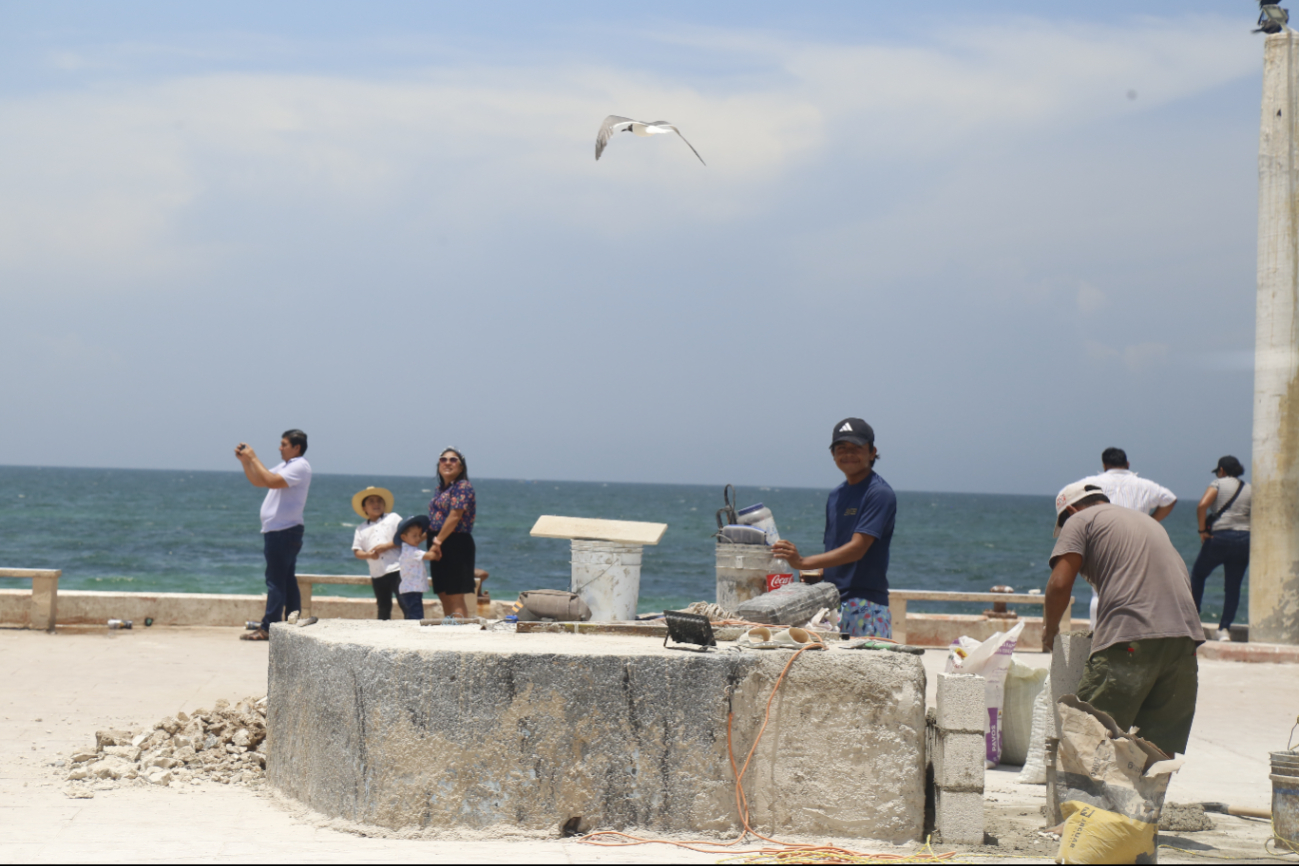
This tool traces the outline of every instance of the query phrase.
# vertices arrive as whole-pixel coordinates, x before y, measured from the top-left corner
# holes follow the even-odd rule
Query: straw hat
[[[360,491],[352,497],[352,506],[355,512],[363,518],[368,519],[364,511],[362,504],[366,498],[376,495],[381,497],[385,504],[385,512],[392,512],[395,502],[393,494],[387,489],[371,486]]]

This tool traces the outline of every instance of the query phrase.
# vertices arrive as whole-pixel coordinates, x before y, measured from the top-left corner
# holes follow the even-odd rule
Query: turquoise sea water
[[[260,593],[265,590],[258,513],[265,491],[252,488],[241,472],[0,467],[0,567],[62,568],[62,589],[230,593]],[[714,513],[722,504],[721,488],[712,486],[473,479],[478,498],[476,536],[479,566],[492,573],[487,585],[494,598],[507,599],[528,588],[567,588],[570,570],[568,541],[531,538],[528,531],[540,514],[663,522],[670,526],[660,545],[644,548],[640,608],[644,613],[714,598]],[[1053,516],[1052,497],[972,494],[901,492],[889,579],[894,588],[975,591],[1006,583],[1019,591],[1045,586]],[[316,474],[307,505],[305,544],[297,568],[304,573],[365,574],[365,564],[352,558],[350,544],[358,518],[349,506],[352,493],[372,483],[394,492],[397,512],[404,516],[425,511],[434,483],[426,478]],[[763,502],[772,509],[781,534],[809,552],[820,551],[826,489],[738,487],[741,505]],[[1164,525],[1190,566],[1198,549],[1193,502],[1182,502]],[[1205,620],[1216,619],[1222,604],[1221,570],[1206,595]],[[318,594],[368,596],[366,587],[320,587]],[[984,605],[945,606],[925,603],[917,610],[975,612]],[[1089,597],[1080,580],[1075,593],[1081,600]],[[1243,601],[1239,622],[1246,622],[1247,601]]]

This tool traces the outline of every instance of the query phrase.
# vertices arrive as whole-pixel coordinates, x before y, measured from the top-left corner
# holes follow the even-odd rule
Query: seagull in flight
[[[631,132],[638,136],[645,137],[657,134],[676,133],[687,145],[701,162],[706,165],[702,158],[691,144],[686,140],[677,127],[661,120],[652,122],[639,121],[620,116],[610,115],[603,122],[598,133],[595,148],[595,157],[597,162],[613,134],[619,132]]]

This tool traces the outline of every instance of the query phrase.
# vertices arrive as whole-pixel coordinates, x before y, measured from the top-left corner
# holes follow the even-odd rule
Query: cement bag
[[[525,611],[530,614],[526,619],[549,619],[557,621],[588,621],[593,614],[586,602],[575,593],[561,590],[535,590],[520,593],[519,600],[525,607],[520,612],[519,620],[525,620]]]
[[[1026,761],[1030,746],[1035,705],[1049,671],[1045,669],[1036,669],[1023,664],[1012,656],[1010,667],[1006,674],[1003,707],[1001,716],[1002,744],[1001,763],[1022,766]]]
[[[1004,680],[1011,661],[1011,656],[1025,624],[1020,622],[1005,633],[998,632],[980,643],[964,635],[953,642],[950,649],[945,672],[977,675],[985,677],[985,702],[988,713],[988,722],[986,730],[986,769],[994,768],[1000,762],[1002,753],[1001,713],[1004,699]]]
[[[1049,672],[1033,705],[1033,714],[1027,754],[1017,781],[1026,784],[1046,784],[1045,741],[1049,731],[1054,735],[1054,723],[1051,700],[1051,683]]]
[[[1062,727],[1057,762],[1057,790],[1064,821],[1058,863],[1156,863],[1156,838],[1163,802],[1171,776],[1181,765],[1181,760],[1170,760],[1157,747],[1142,738],[1122,731],[1110,716],[1069,694],[1058,701]]]

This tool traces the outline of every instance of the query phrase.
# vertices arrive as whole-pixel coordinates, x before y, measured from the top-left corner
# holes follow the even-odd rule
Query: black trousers
[[[378,606],[378,620],[390,620],[393,606],[393,599],[397,596],[400,582],[400,571],[394,571],[377,578],[372,578],[372,586]]]

